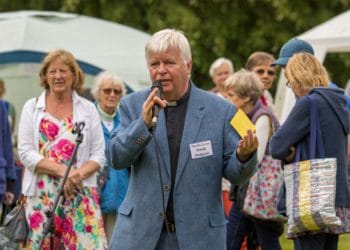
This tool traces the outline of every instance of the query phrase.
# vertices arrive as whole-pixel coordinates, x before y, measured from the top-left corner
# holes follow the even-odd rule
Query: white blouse
[[[23,107],[19,123],[18,136],[18,150],[20,161],[25,167],[25,171],[22,184],[22,193],[27,196],[31,196],[35,194],[37,181],[35,171],[38,162],[44,158],[39,152],[39,124],[44,115],[45,105],[45,96],[46,91],[43,91],[39,97],[28,100]],[[90,160],[95,162],[101,167],[103,167],[105,162],[105,144],[99,116],[94,104],[81,97],[74,91],[72,95],[73,99],[73,123],[83,121],[85,122],[85,126],[83,130],[83,140],[78,149],[77,156],[77,166],[78,168],[86,162]],[[84,186],[96,187],[96,183],[97,171],[95,173],[83,181]]]

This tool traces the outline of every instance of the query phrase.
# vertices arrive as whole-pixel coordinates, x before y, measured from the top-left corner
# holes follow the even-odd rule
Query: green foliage
[[[46,0],[13,0],[9,1],[0,0],[0,11],[10,11],[28,9],[72,12],[101,18],[133,27],[151,34],[163,28],[174,28],[182,30],[190,40],[193,56],[193,68],[192,79],[201,87],[206,89],[212,87],[208,72],[210,65],[217,57],[224,56],[232,60],[236,70],[244,66],[246,60],[251,53],[258,50],[273,53],[277,58],[280,47],[289,39],[300,34],[338,14],[347,10],[350,6],[350,1],[344,0],[323,1],[313,0],[306,1],[300,0],[213,0],[209,1],[191,0],[170,0],[166,1],[154,0],[122,0],[118,1],[108,0],[66,0],[62,1]],[[348,77],[346,68],[350,65],[350,55],[331,55],[326,58],[325,64],[331,73],[332,80],[343,86]]]
[[[345,88],[345,86],[348,80],[350,80],[350,76],[349,72],[350,66],[350,53],[343,53],[339,54],[328,54],[325,59],[324,64],[329,73],[329,75],[330,79],[340,87]]]

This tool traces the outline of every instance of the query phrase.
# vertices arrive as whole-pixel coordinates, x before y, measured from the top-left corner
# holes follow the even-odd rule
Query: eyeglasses
[[[286,80],[288,81],[284,84],[289,88],[291,88],[291,85],[289,80]]]
[[[115,95],[120,95],[122,92],[123,91],[119,89],[105,88],[106,89],[102,89],[103,93],[107,95],[110,95],[112,92],[112,90]]]
[[[269,76],[274,76],[275,75],[275,71],[269,70],[259,69],[254,72],[258,73],[256,74],[263,75],[266,71]]]

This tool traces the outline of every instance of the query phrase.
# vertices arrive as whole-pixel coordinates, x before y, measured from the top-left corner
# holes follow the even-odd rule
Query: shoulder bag
[[[248,216],[263,220],[275,221],[280,222],[284,222],[287,220],[285,216],[279,213],[277,209],[278,194],[281,187],[283,183],[283,171],[281,167],[281,161],[273,158],[267,152],[263,158],[256,172],[250,179],[246,194],[244,201],[243,212]],[[273,121],[271,121],[272,126],[271,127],[272,134],[275,132],[276,128]]]
[[[21,199],[23,200],[17,202],[17,204],[6,216],[3,223],[4,227],[4,233],[7,238],[14,242],[22,242],[26,241],[28,233],[29,233],[29,228],[25,214],[24,199]]]
[[[287,225],[287,234],[296,234],[308,231],[318,231],[328,227],[338,226],[342,224],[340,220],[336,215],[335,208],[336,176],[337,168],[336,158],[324,158],[324,150],[320,126],[315,97],[313,96],[308,96],[310,100],[310,156],[303,159],[310,159],[303,161],[298,161],[303,154],[305,156],[305,147],[302,145],[298,146],[296,156],[298,160],[294,163],[288,164],[284,166],[284,178],[286,186],[286,204],[288,220]]]

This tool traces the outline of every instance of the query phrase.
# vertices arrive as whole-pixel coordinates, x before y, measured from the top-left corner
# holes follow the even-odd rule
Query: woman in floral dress
[[[83,75],[76,61],[71,53],[63,50],[56,50],[51,52],[45,57],[40,72],[41,84],[45,89],[38,98],[33,98],[26,102],[23,108],[19,124],[18,147],[20,159],[25,167],[25,172],[22,187],[22,192],[26,197],[26,213],[30,231],[25,245],[26,249],[38,249],[43,242],[43,249],[50,249],[50,234],[43,235],[44,224],[48,219],[45,212],[52,209],[55,198],[58,194],[58,189],[77,145],[77,134],[74,130],[76,122],[84,122],[84,127],[82,131],[83,139],[79,145],[76,158],[72,163],[72,167],[64,187],[64,198],[56,210],[53,217],[54,231],[54,249],[77,249],[107,249],[107,245],[96,188],[96,176],[100,167],[104,165],[104,141],[99,117],[94,105],[77,94],[82,90],[83,80]]]

